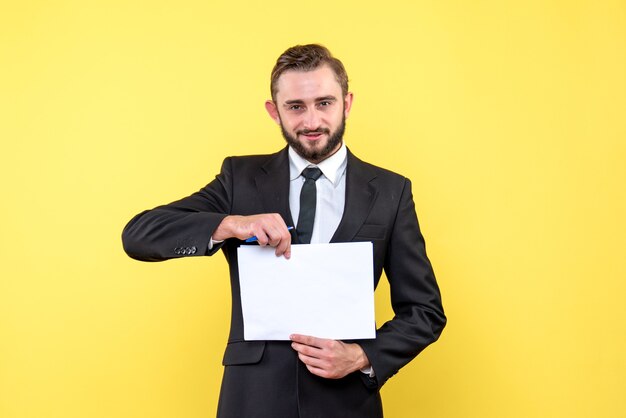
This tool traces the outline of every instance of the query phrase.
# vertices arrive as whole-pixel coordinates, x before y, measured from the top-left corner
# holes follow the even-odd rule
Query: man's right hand
[[[291,236],[284,221],[280,215],[276,213],[245,216],[235,215],[230,215],[224,218],[212,235],[212,239],[216,241],[221,241],[231,238],[236,238],[242,240],[255,236],[257,237],[258,244],[262,246],[269,245],[276,248],[275,253],[277,257],[283,255],[289,260],[291,253]]]

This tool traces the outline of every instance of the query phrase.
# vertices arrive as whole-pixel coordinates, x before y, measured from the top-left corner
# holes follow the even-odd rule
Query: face
[[[341,147],[346,118],[348,117],[352,102],[352,93],[348,93],[345,98],[332,70],[327,65],[311,71],[287,71],[280,76],[277,83],[278,90],[274,101],[266,101],[266,108],[273,120],[280,125],[284,137],[299,155],[313,163],[318,163],[332,155]]]

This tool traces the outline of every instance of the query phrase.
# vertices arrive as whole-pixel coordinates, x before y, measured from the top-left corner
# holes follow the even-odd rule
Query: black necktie
[[[300,243],[309,244],[311,240],[312,233],[316,209],[316,180],[320,177],[322,173],[320,169],[316,167],[312,167],[303,169],[302,176],[306,179],[301,190],[300,199],[300,207],[297,227],[296,229]]]

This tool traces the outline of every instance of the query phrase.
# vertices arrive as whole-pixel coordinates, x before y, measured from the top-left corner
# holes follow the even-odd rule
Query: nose
[[[321,118],[317,109],[313,108],[309,108],[304,116],[303,125],[304,123],[304,128],[310,130],[314,130],[320,127]]]

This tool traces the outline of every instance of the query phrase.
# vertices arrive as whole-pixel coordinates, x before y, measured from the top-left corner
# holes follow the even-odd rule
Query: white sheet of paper
[[[373,270],[373,248],[370,242],[292,245],[292,258],[276,257],[274,247],[242,246],[238,248],[239,275],[245,340],[288,340],[290,334],[295,333],[333,339],[375,339],[374,289]]]

